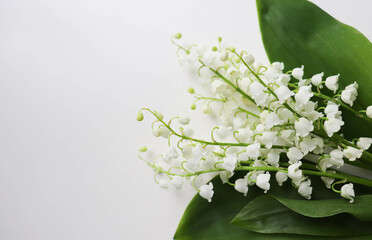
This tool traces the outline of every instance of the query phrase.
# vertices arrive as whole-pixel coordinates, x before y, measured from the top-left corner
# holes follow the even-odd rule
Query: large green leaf
[[[319,236],[311,236],[288,234],[263,234],[243,229],[230,223],[233,218],[252,200],[265,194],[261,190],[254,186],[250,187],[248,194],[246,197],[234,190],[231,186],[224,184],[218,178],[213,180],[214,189],[215,193],[211,203],[197,195],[193,199],[185,211],[174,237],[177,240],[222,240],[231,239],[238,240],[242,239],[259,240],[284,240],[313,239],[319,239]],[[294,199],[302,199],[289,182],[282,187],[280,187],[273,181],[269,193],[276,196]],[[324,187],[320,180],[316,178],[311,180],[314,186],[313,199],[340,199],[339,195]],[[322,240],[342,240],[346,239],[355,240],[366,240],[371,238],[364,237],[344,238],[322,237]],[[363,189],[359,189],[356,185],[358,192],[363,192]]]
[[[365,195],[356,197],[354,205],[342,199],[320,200],[311,200],[313,201],[291,199],[267,195],[258,197],[252,201],[233,219],[232,223],[243,228],[253,231],[263,233],[281,233],[310,235],[327,236],[337,236],[341,237],[350,236],[360,236],[367,235],[372,238],[372,210],[368,208],[372,205],[372,195]]]
[[[257,0],[257,6],[262,37],[266,52],[271,62],[279,61],[284,62],[287,70],[304,65],[305,67],[305,77],[310,77],[314,74],[324,72],[326,76],[332,75],[340,73],[340,89],[355,81],[359,84],[359,96],[354,104],[356,109],[361,110],[372,104],[372,67],[372,45],[368,39],[355,29],[340,22],[315,5],[305,0]],[[349,139],[356,137],[372,135],[372,123],[358,118],[353,114],[344,110],[343,115],[346,125],[341,129]],[[355,4],[351,0],[349,4]]]

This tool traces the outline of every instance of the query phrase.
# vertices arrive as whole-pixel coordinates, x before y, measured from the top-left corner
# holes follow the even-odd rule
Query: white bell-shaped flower
[[[260,154],[260,151],[259,151],[261,147],[261,144],[259,143],[255,143],[250,145],[249,144],[246,148],[246,151],[248,158],[255,160],[257,159]]]
[[[201,159],[206,153],[206,150],[200,145],[196,145],[198,146],[195,146],[192,150],[193,157],[197,159]]]
[[[213,186],[212,182],[208,182],[210,183],[208,185],[204,185],[200,187],[200,191],[199,192],[200,196],[208,200],[208,202],[211,202],[214,192],[213,190]]]
[[[287,181],[288,177],[287,173],[283,172],[278,172],[280,171],[276,172],[275,176],[276,180],[277,181],[279,186],[282,186],[285,181]]]
[[[295,99],[298,105],[304,105],[308,103],[310,99],[313,95],[313,93],[311,89],[311,85],[307,85],[309,86],[304,86],[300,87],[298,92],[295,95]]]
[[[296,134],[297,136],[306,137],[310,132],[314,130],[314,128],[313,123],[305,118],[301,117],[298,121],[296,121],[294,125],[295,125]]]
[[[310,200],[311,198],[312,190],[313,188],[311,187],[311,183],[310,179],[308,179],[306,180],[301,182],[298,189],[298,193],[303,197],[306,199]]]
[[[347,184],[346,184],[341,187],[341,195],[342,197],[350,200],[350,203],[353,203],[354,201],[355,194],[353,186],[353,184],[351,183]]]
[[[343,152],[343,156],[351,161],[355,161],[356,159],[361,157],[363,152],[363,150],[348,146]]]
[[[323,172],[326,172],[328,168],[330,168],[332,165],[330,161],[330,158],[324,158],[320,160],[319,159],[317,166],[317,168]]]
[[[302,151],[299,149],[295,147],[290,147],[292,148],[289,148],[287,153],[286,153],[290,163],[295,163],[302,159],[304,155]]]
[[[229,56],[229,52],[225,51],[221,51],[220,56],[220,60],[223,61],[223,62],[227,60]]]
[[[246,196],[248,191],[248,182],[246,178],[240,178],[235,181],[235,187],[234,185],[235,190],[244,194],[244,196]]]
[[[231,132],[231,127],[220,126],[217,130],[216,132],[219,138],[220,137],[221,139],[225,139]]]
[[[214,95],[215,94],[219,94],[223,93],[226,89],[227,88],[227,84],[226,83],[219,80],[214,80],[211,84],[211,89]]]
[[[281,124],[281,121],[279,117],[275,112],[272,112],[268,114],[265,119],[265,124],[267,128],[272,128],[274,126]]]
[[[355,81],[354,83],[347,86],[341,93],[341,97],[342,101],[346,103],[351,106],[353,106],[353,102],[355,101],[358,94],[357,92],[358,86],[358,85]]]
[[[269,174],[271,173],[262,173],[264,174],[260,174],[257,176],[256,183],[257,186],[265,191],[265,194],[270,188],[270,183],[269,183],[271,175]]]
[[[300,145],[300,148],[304,155],[305,155],[312,151],[316,148],[316,142],[314,142],[312,138],[309,136],[303,138],[299,145]]]
[[[244,142],[248,141],[252,136],[253,135],[253,131],[248,128],[244,128],[242,129],[238,129],[238,131],[235,136],[236,136],[236,137],[239,141]]]
[[[341,120],[336,118],[330,118],[324,122],[324,128],[326,132],[329,137],[332,137],[333,134],[339,131],[344,124],[345,123]]]
[[[299,162],[291,164],[288,168],[288,177],[291,179],[295,182],[301,181],[302,177],[303,177],[302,172],[299,168],[302,164],[302,163],[300,160]]]
[[[299,80],[302,80],[304,73],[304,66],[301,66],[301,68],[296,68],[292,70],[292,76],[295,78]]]
[[[370,106],[368,106],[366,110],[366,115],[367,117],[372,119],[372,105]]]
[[[343,154],[343,152],[341,150],[337,149],[330,151],[330,163],[338,167],[340,167],[344,165]]]
[[[238,156],[230,154],[232,155],[228,155],[226,156],[228,157],[224,158],[224,163],[223,161],[222,167],[227,171],[231,173],[233,172],[236,166],[237,161],[237,157]]]
[[[167,163],[169,163],[174,159],[178,157],[179,155],[176,149],[172,146],[170,147],[169,147],[163,157],[163,161]]]
[[[362,149],[365,150],[369,149],[372,143],[372,138],[366,137],[363,137],[359,138],[359,139],[357,143],[357,146]]]
[[[276,71],[281,72],[283,71],[284,67],[284,63],[280,62],[275,62],[271,64],[273,65],[272,66]]]
[[[270,151],[267,155],[267,159],[266,160],[270,165],[274,167],[278,167],[279,166],[280,152],[275,150],[272,150],[274,151]]]
[[[249,54],[245,54],[243,57],[244,62],[248,65],[250,65],[254,64],[255,60],[254,56],[252,54],[248,53]]]
[[[321,177],[321,179],[327,188],[330,189],[332,185],[332,184],[335,180],[334,178],[326,177]],[[332,171],[333,173],[336,171]],[[329,172],[331,172],[330,170]]]
[[[327,118],[339,118],[340,114],[341,116],[341,111],[339,111],[339,105],[331,101],[328,101],[326,108],[324,110],[325,115],[326,113]]]
[[[336,92],[338,88],[338,84],[339,74],[338,75],[330,76],[326,78],[325,84],[327,88],[335,93]]]
[[[284,103],[287,99],[294,95],[295,93],[290,90],[287,86],[281,85],[283,86],[281,86],[274,91],[274,92],[277,96],[279,100],[280,103]]]
[[[270,131],[266,131],[261,134],[263,135],[259,137],[259,142],[264,145],[265,145],[266,148],[269,149],[271,148],[276,139],[276,132]]]
[[[323,71],[322,73],[315,74],[311,79],[311,83],[315,86],[319,86],[319,85],[321,82],[324,75]]]
[[[191,119],[187,116],[181,116],[178,121],[183,125],[185,125],[189,124],[190,120]]]

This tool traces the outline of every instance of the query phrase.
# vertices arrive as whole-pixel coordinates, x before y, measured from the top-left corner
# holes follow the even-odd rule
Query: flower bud
[[[162,134],[162,130],[159,128],[154,128],[153,131],[153,135],[156,137],[160,137]]]
[[[228,59],[228,52],[227,51],[223,51],[220,55],[220,60],[224,62],[225,61]]]
[[[248,65],[252,65],[255,61],[255,59],[252,54],[247,54],[243,56],[243,58],[246,64]]]
[[[183,125],[188,125],[190,121],[190,118],[187,116],[181,116],[178,121]]]
[[[144,116],[142,112],[141,111],[137,113],[137,121],[142,121],[144,118]]]
[[[212,112],[212,108],[208,105],[204,105],[203,108],[203,113],[206,114],[211,114]]]
[[[159,112],[155,111],[155,113],[156,117],[160,120],[163,120],[163,114]]]
[[[176,39],[181,39],[182,38],[182,34],[181,33],[177,33],[172,36]]]
[[[194,88],[190,87],[188,90],[188,91],[190,94],[194,94],[195,92]]]
[[[197,109],[196,108],[196,105],[193,103],[190,108],[193,110]]]
[[[142,146],[139,150],[141,152],[146,152],[147,151],[147,147],[146,146]]]

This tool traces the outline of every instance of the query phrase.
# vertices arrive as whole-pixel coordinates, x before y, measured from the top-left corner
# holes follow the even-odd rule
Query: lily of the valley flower
[[[362,137],[358,139],[357,145],[358,147],[364,150],[368,150],[370,147],[372,143],[372,138],[366,137]]]
[[[211,202],[212,200],[213,194],[214,196],[213,186],[212,182],[208,182],[210,183],[208,185],[204,185],[200,187],[200,191],[199,192],[200,196],[208,200],[208,202]]]
[[[366,110],[366,113],[367,117],[372,119],[372,105],[370,106],[368,106]]]
[[[293,77],[299,80],[302,80],[304,73],[304,66],[301,66],[301,68],[297,68],[293,69],[292,74]]]
[[[336,166],[339,167],[343,166],[344,164],[343,156],[343,152],[341,150],[337,149],[330,151],[330,163],[331,163]]]
[[[269,183],[271,175],[269,174],[271,173],[262,173],[264,174],[260,174],[257,176],[256,183],[257,186],[265,191],[265,194],[270,188],[270,183]]]
[[[297,121],[295,123],[296,134],[297,136],[306,137],[310,132],[314,130],[314,128],[313,123],[305,118],[302,117]]]
[[[235,187],[234,185],[235,190],[244,194],[244,196],[246,196],[248,191],[248,182],[246,178],[240,178],[235,181]]]
[[[301,150],[295,147],[292,147],[288,149],[287,156],[289,160],[290,163],[295,163],[302,159],[304,155]]]
[[[284,182],[288,179],[288,177],[287,173],[281,172],[278,171],[275,175],[276,181],[277,181],[279,186],[282,186]]]
[[[311,183],[310,179],[308,179],[306,180],[301,182],[298,189],[298,193],[305,198],[309,200],[310,199],[311,199],[312,190],[313,188],[311,187]]]
[[[299,162],[291,164],[288,168],[288,177],[294,181],[295,183],[301,181],[303,177],[302,172],[299,168],[302,164],[302,163],[300,160]]]
[[[336,118],[330,118],[324,122],[324,128],[326,132],[329,137],[332,137],[334,133],[338,132],[344,124],[345,123],[341,120]]]
[[[341,187],[341,196],[345,198],[350,200],[350,203],[353,203],[354,201],[355,194],[353,186],[353,184],[351,183],[347,184],[346,184]]]
[[[349,146],[345,149],[344,149],[343,153],[344,157],[350,160],[351,161],[355,161],[356,159],[361,157],[363,152],[362,150],[352,147]]]
[[[353,102],[355,101],[358,94],[357,92],[358,86],[358,85],[355,81],[354,83],[347,86],[341,93],[341,97],[342,101],[343,101],[348,104],[348,105],[353,106]]]
[[[326,78],[325,84],[327,88],[335,93],[336,92],[338,88],[338,84],[339,74],[337,75],[331,76]]]

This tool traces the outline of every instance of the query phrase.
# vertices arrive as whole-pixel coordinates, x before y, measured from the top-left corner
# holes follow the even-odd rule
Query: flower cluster
[[[136,118],[141,121],[143,117],[142,111],[146,110],[153,114],[156,119],[153,125],[153,134],[157,137],[161,136],[169,140],[169,149],[163,154],[159,155],[153,160],[146,160],[139,154],[156,172],[155,180],[164,188],[172,186],[178,189],[186,182],[190,182],[203,198],[211,201],[214,192],[212,183],[205,184],[205,179],[218,175],[224,183],[229,184],[245,195],[254,184],[265,192],[270,191],[270,179],[274,177],[280,186],[286,181],[290,181],[304,199],[310,199],[313,189],[308,175],[321,176],[325,186],[334,190],[352,202],[355,195],[352,182],[362,184],[364,180],[354,177],[346,179],[345,174],[339,174],[337,170],[347,162],[354,165],[360,157],[372,160],[371,154],[366,151],[372,143],[372,138],[364,137],[350,141],[346,140],[339,132],[344,124],[341,110],[350,111],[368,120],[372,117],[372,107],[368,107],[365,111],[356,111],[352,107],[357,95],[358,83],[354,83],[339,91],[339,75],[325,77],[322,72],[309,78],[304,78],[304,65],[287,72],[283,72],[284,64],[277,62],[264,66],[246,51],[238,51],[232,47],[225,46],[219,37],[217,46],[208,47],[195,44],[183,47],[176,42],[182,37],[178,33],[171,40],[178,48],[178,56],[181,64],[188,64],[198,69],[199,80],[209,89],[210,95],[206,96],[196,93],[192,87],[188,91],[196,98],[191,107],[194,111],[201,102],[202,113],[216,115],[220,123],[212,129],[210,141],[194,137],[194,132],[189,126],[190,118],[186,116],[174,117],[167,123],[161,113],[147,109],[141,109]],[[231,183],[230,178],[237,172],[244,172],[244,176]],[[305,162],[308,156],[317,156],[317,163]],[[331,97],[322,93],[323,88],[335,94]],[[334,189],[335,184],[347,183],[339,190]],[[171,141],[175,136],[178,140],[174,145]],[[139,152],[144,152],[148,149],[142,148]]]

